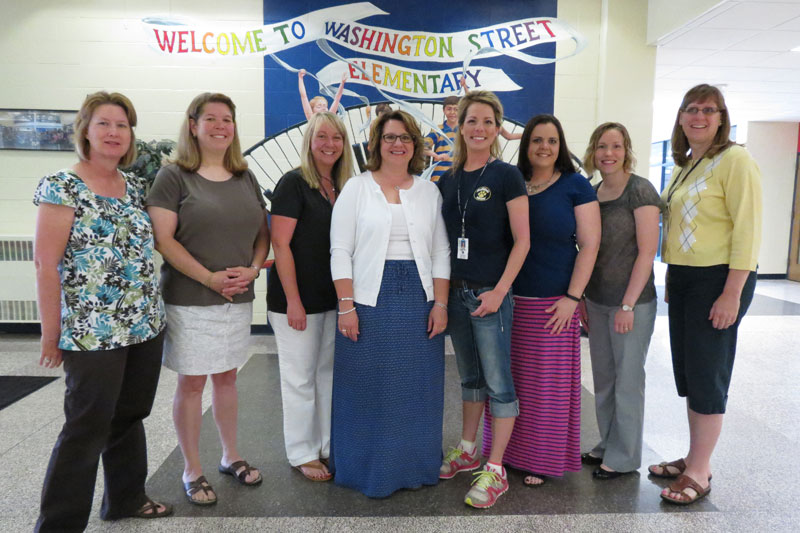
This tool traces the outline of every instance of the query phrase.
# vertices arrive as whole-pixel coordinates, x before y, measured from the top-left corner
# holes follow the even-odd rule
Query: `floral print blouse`
[[[59,348],[74,351],[110,350],[143,342],[157,336],[165,326],[165,316],[154,268],[154,241],[151,221],[144,208],[147,182],[133,174],[121,173],[126,182],[126,194],[121,198],[106,197],[94,194],[73,170],[66,169],[42,178],[34,195],[34,204],[48,203],[75,208],[75,216],[59,271],[61,279],[61,331]]]

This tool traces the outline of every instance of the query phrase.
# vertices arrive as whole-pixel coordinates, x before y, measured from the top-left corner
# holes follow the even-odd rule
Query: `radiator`
[[[35,290],[35,270],[33,260],[33,242],[32,237],[0,236],[0,322],[11,322],[15,323],[30,322],[39,322],[39,318]]]

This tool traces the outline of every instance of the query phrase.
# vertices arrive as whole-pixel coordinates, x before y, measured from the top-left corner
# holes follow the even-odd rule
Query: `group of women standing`
[[[641,462],[645,358],[655,319],[654,261],[660,212],[666,206],[664,248],[673,364],[679,395],[687,397],[691,444],[687,457],[649,467],[653,476],[677,478],[661,495],[673,504],[690,504],[710,492],[710,459],[720,431],[735,352],[737,327],[753,296],[760,231],[761,196],[758,169],[745,150],[729,141],[730,121],[721,93],[704,84],[688,92],[677,116],[672,143],[677,167],[662,200],[647,180],[631,173],[634,162],[629,135],[622,124],[604,123],[593,133],[583,164],[604,178],[595,188],[575,171],[560,123],[553,115],[537,115],[525,125],[517,167],[498,161],[502,105],[490,91],[471,91],[460,101],[454,165],[436,184],[422,180],[424,141],[415,120],[401,110],[382,114],[371,128],[368,171],[355,178],[348,136],[340,119],[325,110],[312,114],[304,134],[300,167],[283,176],[273,193],[271,223],[276,264],[268,283],[268,311],[278,344],[286,452],[289,462],[311,481],[334,480],[374,498],[435,483],[481,467],[476,438],[485,411],[483,454],[489,458],[464,498],[474,508],[488,508],[509,488],[504,464],[528,472],[523,483],[534,487],[587,463],[598,465],[593,477],[608,480],[638,469]],[[87,97],[76,120],[77,165],[42,179],[35,196],[38,210],[35,255],[42,325],[42,365],[53,368],[64,362],[66,376],[65,423],[52,454],[45,481],[37,530],[82,530],[87,523],[99,458],[103,457],[106,482],[102,518],[168,516],[173,508],[147,498],[144,420],[152,405],[161,363],[179,373],[172,413],[185,463],[182,479],[189,503],[211,506],[218,497],[203,474],[199,451],[202,391],[209,374],[213,385],[212,407],[224,450],[217,469],[249,487],[260,483],[263,475],[238,453],[236,371],[246,357],[255,278],[270,249],[270,232],[259,188],[240,153],[233,101],[224,95],[204,93],[188,108],[175,155],[151,185],[118,169],[134,159],[135,110],[124,95],[100,92]],[[451,335],[462,382],[462,435],[459,444],[442,454],[444,331]],[[580,454],[580,317],[589,329],[600,441],[589,453]],[[154,272],[153,247],[164,255],[161,299]]]
[[[45,478],[37,531],[84,531],[88,521],[99,460],[103,459],[105,486],[101,517],[108,520],[130,517],[151,519],[171,515],[172,506],[152,501],[143,490],[148,468],[143,420],[151,410],[162,363],[179,373],[172,414],[185,464],[182,479],[188,502],[201,506],[216,503],[216,493],[205,478],[199,455],[202,391],[209,374],[213,384],[212,406],[223,448],[218,470],[249,486],[260,484],[263,475],[240,457],[237,446],[237,409],[236,372],[247,356],[252,315],[253,284],[270,249],[265,204],[256,181],[241,154],[233,102],[223,94],[204,93],[193,100],[187,111],[172,162],[160,170],[153,183],[122,170],[136,158],[135,136],[136,111],[124,94],[100,92],[88,95],[77,116],[75,140],[79,163],[42,179],[33,198],[38,208],[35,247],[38,295],[42,318],[42,365],[53,368],[63,363],[66,375],[65,422],[52,453]],[[156,281],[153,249],[158,249],[164,257],[160,290]]]

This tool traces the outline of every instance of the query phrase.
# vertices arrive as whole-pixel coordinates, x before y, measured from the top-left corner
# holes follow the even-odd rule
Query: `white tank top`
[[[389,204],[392,216],[392,223],[387,251],[386,260],[413,260],[414,258],[412,249],[405,215],[401,204]]]

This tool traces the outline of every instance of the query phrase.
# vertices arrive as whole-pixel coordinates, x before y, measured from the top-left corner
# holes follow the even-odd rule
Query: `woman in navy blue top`
[[[506,451],[505,462],[511,466],[532,473],[523,480],[527,486],[540,486],[544,481],[543,476],[561,476],[564,472],[580,470],[580,330],[577,307],[592,271],[599,246],[601,226],[599,208],[595,193],[587,179],[575,171],[560,123],[553,115],[537,115],[528,122],[521,140],[518,166],[525,179],[528,196],[531,239],[531,248],[513,286],[515,304],[512,325],[511,369],[520,405],[520,413]]]

